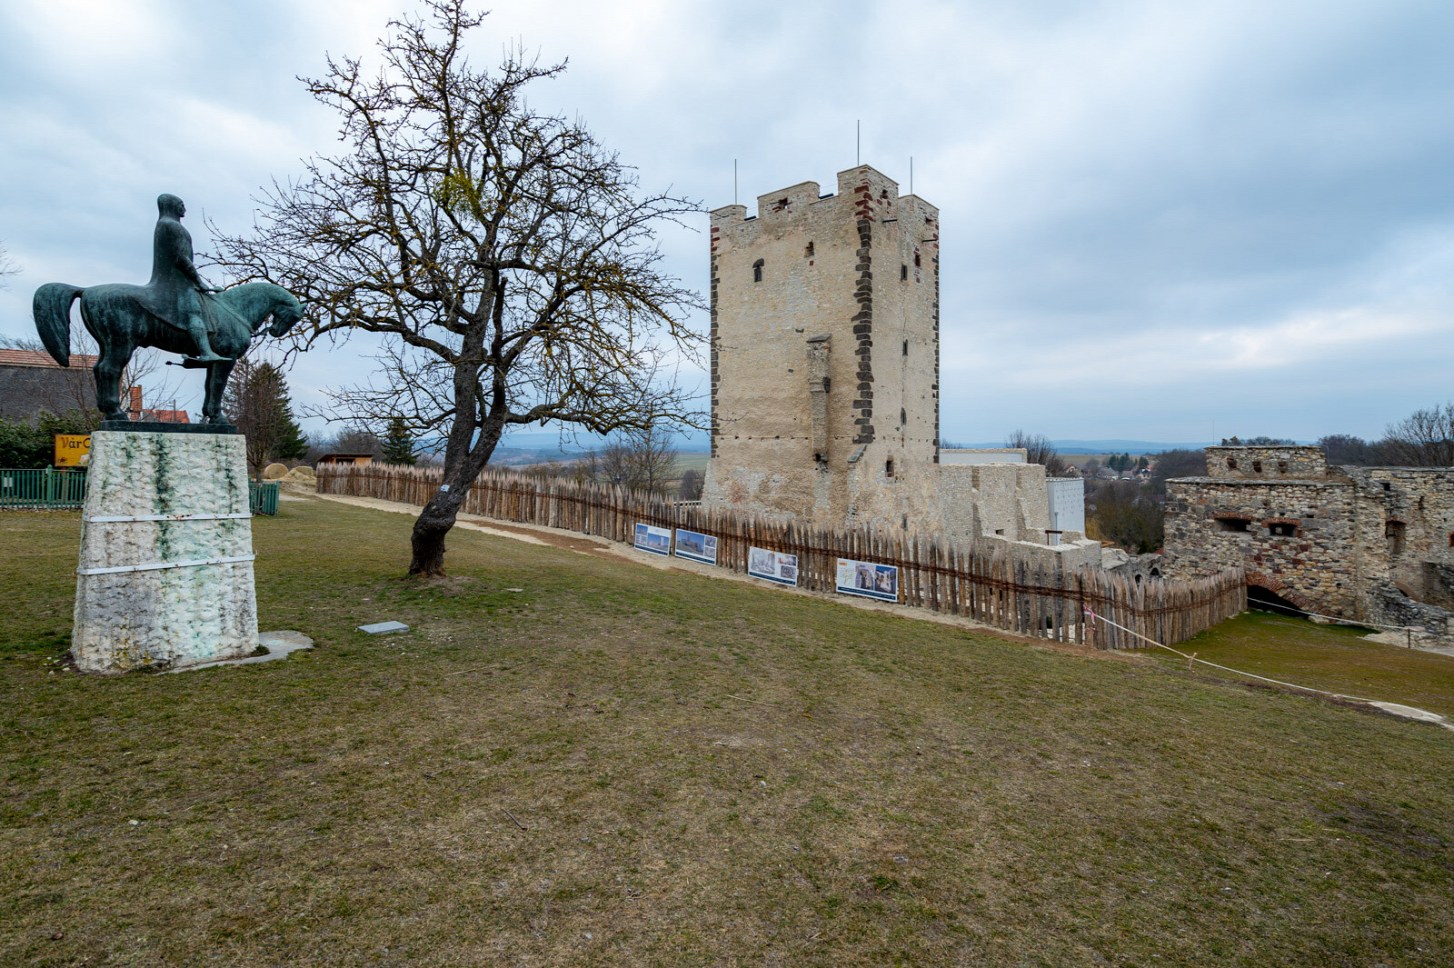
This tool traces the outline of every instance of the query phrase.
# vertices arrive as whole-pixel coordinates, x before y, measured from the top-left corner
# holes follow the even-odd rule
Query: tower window
[[[753,265],[753,282],[761,282],[763,278],[763,268],[766,262],[762,259],[758,259]]]
[[[907,419],[906,412],[906,408],[901,408],[900,419],[901,426],[906,425]]]
[[[891,458],[886,461],[885,468],[885,474],[887,478],[894,478],[894,460]]]
[[[1387,549],[1390,556],[1396,557],[1403,554],[1406,530],[1406,526],[1402,521],[1391,520],[1386,523],[1385,534],[1387,542]]]
[[[1296,535],[1296,525],[1290,522],[1272,522],[1268,524],[1269,535],[1274,536],[1291,537]]]
[[[906,281],[908,278],[908,268],[907,264],[901,264],[901,281]]]
[[[914,264],[916,268],[921,267],[921,256],[918,250],[916,248],[914,256]]]
[[[1226,461],[1228,470],[1236,470],[1238,466],[1238,461],[1234,458],[1230,458]]]
[[[1249,520],[1243,517],[1231,516],[1222,516],[1215,519],[1220,531],[1227,532],[1247,532],[1249,529]]]
[[[1263,468],[1262,467],[1262,460],[1254,460],[1252,463],[1252,469],[1254,473],[1261,473]]]
[[[810,240],[805,248],[805,257],[812,258],[815,253],[815,244]]]
[[[902,355],[907,357],[909,350],[909,341],[904,339],[902,346]]]
[[[1286,460],[1279,460],[1277,463],[1277,468],[1279,473],[1287,473],[1288,469],[1288,464]]]

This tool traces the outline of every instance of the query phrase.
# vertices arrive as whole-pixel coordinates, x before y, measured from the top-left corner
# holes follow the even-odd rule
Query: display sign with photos
[[[837,592],[893,602],[898,602],[899,582],[899,569],[894,566],[837,558],[836,579]]]
[[[714,536],[679,528],[675,531],[675,545],[674,554],[679,557],[710,564],[716,564],[718,538]]]
[[[672,542],[670,530],[638,522],[635,527],[634,542],[635,548],[649,553],[665,556],[670,556]]]
[[[778,583],[795,586],[798,584],[798,556],[770,551],[766,549],[751,547],[749,551],[748,572],[751,576]]]

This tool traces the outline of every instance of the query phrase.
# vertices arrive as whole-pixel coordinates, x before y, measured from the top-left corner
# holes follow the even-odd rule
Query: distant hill
[[[1197,450],[1209,446],[1216,446],[1218,442],[1175,443],[1120,439],[1086,440],[1057,439],[1050,441],[1061,454],[1089,454],[1128,453],[1134,455],[1152,454],[1177,449]],[[1003,439],[991,442],[955,444],[966,448],[997,448],[1005,446]]]

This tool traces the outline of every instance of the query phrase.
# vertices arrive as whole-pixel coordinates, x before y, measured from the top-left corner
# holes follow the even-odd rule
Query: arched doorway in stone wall
[[[1249,609],[1299,617],[1305,617],[1310,613],[1316,613],[1320,611],[1304,596],[1289,588],[1281,581],[1259,573],[1249,571],[1246,575],[1248,602]]]

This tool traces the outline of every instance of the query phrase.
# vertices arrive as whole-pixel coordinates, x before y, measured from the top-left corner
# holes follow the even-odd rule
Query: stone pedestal
[[[78,574],[71,655],[80,671],[114,674],[142,668],[168,669],[240,657],[255,651],[258,639],[245,438],[229,433],[168,433],[101,430],[93,433]]]

